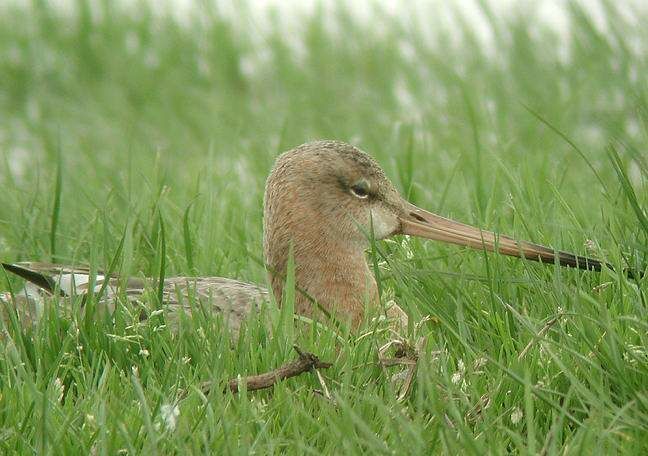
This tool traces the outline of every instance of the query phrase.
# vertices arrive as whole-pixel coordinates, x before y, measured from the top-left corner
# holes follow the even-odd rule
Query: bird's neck
[[[345,244],[321,234],[313,241],[309,239],[303,236],[291,239],[281,252],[266,253],[273,291],[277,300],[281,302],[288,261],[291,250],[294,259],[296,291],[295,296],[295,310],[298,314],[319,319],[328,314],[339,320],[357,327],[363,319],[367,307],[375,306],[379,300],[375,279],[368,266],[362,246]]]

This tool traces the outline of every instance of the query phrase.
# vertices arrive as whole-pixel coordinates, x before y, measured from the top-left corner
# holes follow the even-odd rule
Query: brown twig
[[[331,363],[320,361],[318,357],[311,353],[301,351],[297,346],[293,346],[299,355],[298,359],[265,373],[243,377],[237,377],[229,380],[225,389],[229,389],[233,393],[237,393],[241,387],[245,387],[249,391],[257,390],[271,387],[276,383],[282,380],[296,376],[314,369],[325,369],[331,367]],[[202,392],[206,395],[211,390],[212,382],[205,382],[201,388]]]
[[[397,399],[398,402],[403,402],[407,397],[411,390],[415,374],[418,366],[419,354],[424,346],[426,342],[426,337],[424,336],[418,339],[416,343],[414,348],[414,352],[411,356],[412,356],[414,360],[414,364],[409,366],[406,371],[406,377],[404,383],[401,385]]]

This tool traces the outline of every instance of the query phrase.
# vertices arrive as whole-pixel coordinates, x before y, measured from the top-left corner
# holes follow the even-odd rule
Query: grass
[[[44,2],[0,7],[0,259],[11,261],[30,259],[82,263],[135,275],[219,275],[265,284],[265,273],[260,262],[262,193],[265,177],[277,153],[316,137],[351,141],[376,157],[405,196],[420,206],[474,224],[574,252],[599,256],[619,267],[647,268],[648,153],[648,11],[621,14],[613,2],[603,1],[604,24],[594,22],[587,8],[567,4],[568,40],[540,22],[529,4],[500,16],[486,0],[474,6],[485,20],[492,45],[486,46],[462,14],[450,11],[453,23],[438,21],[436,10],[418,7],[396,19],[375,5],[372,21],[361,21],[342,6],[320,8],[294,22],[272,13],[261,27],[249,4],[234,15],[217,6],[199,6],[185,21],[140,1],[136,15],[112,1],[77,1],[71,13],[51,8]],[[196,313],[173,333],[160,322],[131,326],[127,309],[119,307],[114,316],[49,306],[39,325],[31,329],[9,320],[3,332],[0,359],[0,447],[4,453],[102,454],[203,453],[289,453],[644,454],[648,449],[648,317],[645,280],[628,280],[619,272],[592,273],[539,265],[428,242],[401,238],[372,245],[370,263],[380,272],[383,300],[394,298],[415,318],[433,317],[421,330],[428,337],[411,396],[399,404],[388,373],[376,366],[375,350],[387,336],[338,338],[323,328],[300,335],[299,344],[335,365],[325,373],[337,407],[312,392],[320,385],[312,375],[286,381],[269,392],[201,395],[196,385],[269,370],[293,358],[291,330],[272,337],[254,321],[231,349],[220,319]],[[21,284],[0,274],[0,290]]]

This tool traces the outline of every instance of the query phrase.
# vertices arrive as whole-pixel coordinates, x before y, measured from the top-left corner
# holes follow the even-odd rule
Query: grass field
[[[47,2],[35,0],[27,6],[0,5],[0,259],[54,261],[108,268],[113,261],[122,274],[144,275],[219,275],[265,284],[265,272],[260,262],[263,188],[267,173],[279,152],[318,137],[349,141],[375,156],[403,194],[419,206],[482,227],[570,251],[645,270],[648,253],[648,10],[622,15],[611,2],[602,2],[606,23],[594,23],[587,9],[569,4],[567,38],[537,20],[529,3],[499,17],[486,1],[474,3],[488,25],[492,45],[485,46],[463,15],[454,12],[454,23],[442,23],[431,6],[393,17],[376,7],[371,21],[361,21],[343,7],[322,7],[292,23],[272,13],[263,28],[255,22],[251,4],[230,15],[203,5],[183,20],[139,2],[136,14],[109,1],[77,1],[73,13],[47,8]],[[321,386],[314,375],[299,376],[264,392],[200,394],[198,384],[266,371],[294,358],[292,331],[281,331],[272,339],[260,324],[254,324],[230,347],[219,319],[194,317],[184,322],[177,334],[155,323],[129,326],[127,312],[120,307],[113,319],[50,307],[33,329],[9,322],[3,331],[0,358],[0,447],[3,453],[92,454],[280,453],[505,454],[646,454],[648,447],[648,283],[609,270],[593,273],[536,264],[420,240],[400,238],[379,243],[372,255],[378,262],[384,299],[394,297],[415,321],[432,316],[418,331],[427,337],[411,395],[398,403],[389,371],[376,365],[376,348],[388,339],[388,334],[337,337],[324,328],[299,336],[298,344],[334,365],[324,373],[335,404],[312,392]],[[0,272],[0,291],[22,285]]]

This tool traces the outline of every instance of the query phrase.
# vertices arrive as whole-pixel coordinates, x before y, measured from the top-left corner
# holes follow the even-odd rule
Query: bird
[[[243,322],[274,296],[274,301],[281,304],[288,273],[295,275],[294,313],[314,319],[331,318],[357,329],[367,317],[381,307],[376,280],[368,264],[366,252],[372,239],[379,240],[398,235],[407,235],[454,244],[534,261],[588,270],[600,271],[607,263],[485,230],[443,217],[418,207],[403,198],[375,159],[355,146],[336,140],[317,140],[300,145],[278,156],[266,182],[263,206],[263,251],[270,288],[221,277],[165,277],[162,288],[162,308],[168,318],[177,319],[180,312],[192,312],[191,299],[198,298],[202,309],[221,314],[232,334],[237,335]],[[0,293],[0,299],[9,302],[14,298],[32,306],[31,314],[37,314],[45,296],[58,295],[62,297],[85,296],[91,290],[104,293],[100,302],[111,311],[120,295],[141,306],[140,320],[146,320],[152,313],[144,304],[148,291],[157,287],[156,279],[124,277],[99,271],[93,274],[89,268],[37,262],[1,263],[6,270],[27,280],[27,285],[21,293]],[[404,325],[408,316],[399,306],[393,305],[387,309],[387,315]]]

